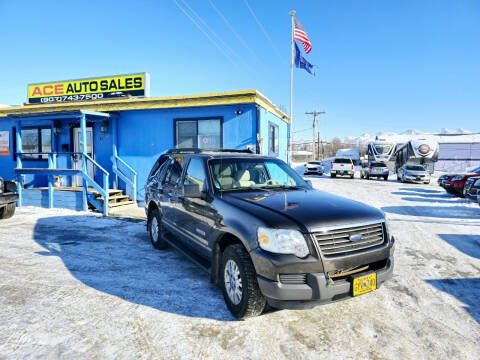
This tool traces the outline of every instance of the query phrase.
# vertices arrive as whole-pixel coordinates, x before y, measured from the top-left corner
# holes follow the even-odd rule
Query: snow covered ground
[[[150,245],[143,221],[105,218],[89,213],[33,208],[19,208],[14,218],[0,222],[0,358],[93,358],[146,359],[153,358],[220,359],[360,359],[478,359],[480,349],[480,208],[472,202],[452,197],[435,185],[410,185],[387,181],[317,177],[311,176],[315,187],[373,205],[385,211],[397,240],[394,278],[376,291],[355,298],[302,311],[272,311],[257,318],[236,322],[225,307],[221,291],[209,283],[208,276],[173,250],[155,251]]]

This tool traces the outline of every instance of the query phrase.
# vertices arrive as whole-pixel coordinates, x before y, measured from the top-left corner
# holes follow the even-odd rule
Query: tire
[[[350,177],[352,180],[354,178],[354,174],[353,173]]]
[[[10,203],[0,208],[0,219],[6,219],[10,218],[14,215],[15,211],[16,205],[15,203]]]
[[[336,174],[331,174],[331,176],[330,174],[331,178],[335,178],[336,176]]]
[[[384,176],[384,180],[387,181],[388,180],[388,176]]]
[[[370,175],[369,174],[365,174],[367,175],[365,176],[368,181],[370,179]]]
[[[256,274],[252,261],[242,244],[234,244],[227,247],[223,253],[222,257],[221,280],[223,295],[227,306],[231,313],[239,320],[260,315],[264,311],[266,304],[266,299],[261,292],[257,281]],[[240,295],[234,291],[234,288],[240,289]],[[239,286],[238,281],[241,282]]]
[[[163,238],[163,235],[165,235],[166,231],[164,227],[161,222],[161,216],[159,210],[155,208],[149,215],[148,224],[148,230],[150,235],[150,239],[152,244],[155,249],[161,250],[166,248],[168,244]]]

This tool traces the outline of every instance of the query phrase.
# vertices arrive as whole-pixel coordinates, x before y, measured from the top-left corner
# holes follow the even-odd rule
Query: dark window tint
[[[202,190],[204,186],[206,177],[203,162],[199,159],[191,159],[188,166],[184,181],[184,185],[188,185],[197,184],[199,185],[200,190]]]
[[[374,167],[386,167],[386,164],[379,162],[375,162],[377,163],[372,163],[371,166]]]
[[[270,122],[269,127],[269,155],[278,155],[279,151],[279,141],[278,126]]]
[[[161,166],[161,165],[165,163],[165,162],[168,158],[168,156],[162,155],[155,163],[150,172],[149,176],[148,176],[149,178],[156,174],[158,170]]]
[[[179,162],[173,159],[172,159],[168,169],[167,174],[163,182],[164,183],[168,185],[175,186],[178,182],[181,176],[182,171],[182,167]]]
[[[417,165],[408,165],[404,168],[406,168],[406,170],[417,171],[425,171],[425,168],[423,166]]]
[[[350,163],[352,163],[351,159],[340,158],[336,158],[334,161],[334,163],[352,164]]]

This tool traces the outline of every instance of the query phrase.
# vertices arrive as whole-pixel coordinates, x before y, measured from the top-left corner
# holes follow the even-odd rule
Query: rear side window
[[[200,159],[194,159],[196,158],[190,160],[185,177],[183,184],[188,185],[198,184],[200,189],[203,191],[206,179],[205,169],[203,163]]]
[[[334,163],[352,164],[352,160],[350,159],[340,158],[338,158],[334,160]]]
[[[182,167],[179,162],[174,159],[172,159],[168,169],[167,172],[166,176],[163,182],[164,184],[172,186],[176,186],[181,176],[182,172]]]
[[[161,166],[163,165],[168,158],[168,156],[163,155],[159,157],[152,168],[148,177],[149,178],[150,178],[156,174]]]

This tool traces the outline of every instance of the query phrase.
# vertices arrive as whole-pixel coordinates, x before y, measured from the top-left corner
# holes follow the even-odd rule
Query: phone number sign
[[[28,85],[28,103],[32,104],[75,101],[94,100],[107,98],[126,97],[149,97],[149,73],[139,73],[133,74],[81,79],[44,83],[32,84]]]

